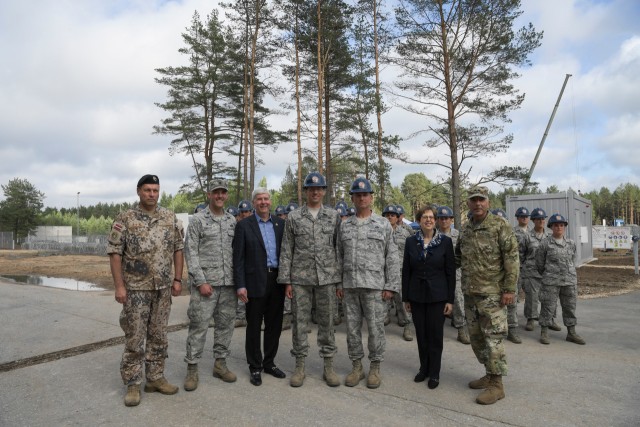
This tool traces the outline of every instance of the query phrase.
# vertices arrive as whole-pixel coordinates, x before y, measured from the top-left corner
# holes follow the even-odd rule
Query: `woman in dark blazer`
[[[456,281],[454,251],[452,241],[449,237],[439,233],[436,228],[436,210],[430,207],[425,207],[416,212],[416,221],[420,226],[420,231],[406,240],[402,271],[402,294],[406,309],[412,313],[416,334],[420,363],[420,368],[413,381],[420,382],[429,377],[428,386],[431,390],[438,386],[443,346],[443,331],[445,316],[452,312]]]

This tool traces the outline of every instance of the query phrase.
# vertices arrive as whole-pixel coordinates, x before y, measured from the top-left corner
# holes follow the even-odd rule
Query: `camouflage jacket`
[[[518,243],[514,233],[509,223],[499,216],[488,214],[482,222],[475,224],[472,219],[465,225],[458,238],[455,250],[456,258],[456,264],[462,268],[462,288],[464,293],[483,295],[500,294],[506,292],[515,292],[519,273],[519,264]]]
[[[541,237],[539,239],[538,237],[533,229],[528,232],[524,239],[523,248],[521,251],[521,256],[523,259],[521,262],[521,275],[526,275],[526,277],[541,279],[541,276],[537,269],[535,257],[536,252],[540,244],[549,234],[548,229],[545,228]]]
[[[519,225],[513,226],[513,230],[517,240],[519,248],[519,254],[521,266],[524,264],[525,260],[526,248],[526,244],[527,244],[526,240],[528,236],[528,230],[523,230]]]
[[[119,214],[114,221],[108,240],[107,254],[121,254],[124,282],[127,290],[156,290],[171,287],[173,279],[173,256],[175,252],[183,250],[184,246],[183,240],[184,234],[182,223],[178,220],[173,212],[158,206],[153,214],[142,210],[139,206]]]
[[[542,240],[536,252],[535,257],[537,270],[542,276],[542,282],[543,286],[564,286],[577,285],[577,275],[574,262],[577,248],[573,240],[564,238],[562,239],[562,243],[558,243],[550,234]]]
[[[278,283],[302,285],[319,286],[338,283],[341,279],[336,253],[336,241],[340,218],[337,212],[333,208],[321,207],[315,220],[306,205],[293,211],[287,216],[279,260]]]
[[[404,254],[404,250],[406,242],[406,239],[412,235],[405,227],[397,226],[393,231],[393,237],[394,241],[398,248],[398,255],[402,265],[402,258]]]
[[[372,212],[372,214],[360,224],[356,216],[351,217],[340,224],[337,243],[337,251],[338,263],[342,272],[342,284],[338,287],[349,288],[361,288],[387,290],[395,292],[400,292],[400,273],[401,265],[397,245],[393,242],[392,228],[388,220]]]
[[[236,222],[235,217],[226,212],[221,216],[215,216],[207,205],[204,210],[193,215],[187,230],[185,257],[189,273],[190,283],[197,287],[205,283],[215,286],[233,286],[232,255],[233,251],[232,246]]]
[[[451,228],[450,227],[449,233],[441,233],[451,238],[454,248],[456,247],[457,241],[460,233],[457,229]],[[459,287],[461,286],[461,270],[460,268],[456,268],[456,286]],[[463,309],[464,311],[464,306]]]

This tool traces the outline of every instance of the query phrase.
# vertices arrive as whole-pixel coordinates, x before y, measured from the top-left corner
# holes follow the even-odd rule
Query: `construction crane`
[[[549,120],[536,154],[531,166],[526,176],[522,187],[520,191],[520,195],[524,192],[529,183],[543,146],[548,134],[553,121],[564,91],[571,74],[566,74],[564,82],[561,89],[552,113]]]

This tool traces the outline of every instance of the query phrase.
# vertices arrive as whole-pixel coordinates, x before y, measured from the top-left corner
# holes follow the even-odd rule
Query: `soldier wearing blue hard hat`
[[[253,206],[251,202],[247,200],[242,200],[238,205],[237,210],[238,208],[240,219],[243,219],[248,217],[252,214],[253,210]]]
[[[520,263],[520,273],[518,278],[516,296],[513,302],[507,306],[508,328],[508,332],[507,339],[516,344],[523,343],[517,332],[518,328],[517,307],[520,291],[522,289],[524,277],[523,272],[524,255],[526,252],[528,244],[529,228],[528,229],[530,212],[526,207],[523,206],[516,209],[515,215],[518,223],[513,229],[517,239],[521,256]]]
[[[285,207],[285,212],[287,215],[293,211],[298,208],[298,207],[297,203],[291,202]]]
[[[356,211],[354,207],[348,207],[347,209],[347,213],[348,217],[354,216],[356,213]]]
[[[577,276],[574,261],[577,250],[576,243],[565,235],[568,222],[564,216],[559,213],[555,213],[549,217],[548,226],[552,230],[552,234],[543,240],[537,250],[535,256],[537,270],[542,276],[542,285],[539,296],[541,305],[539,323],[541,327],[540,343],[550,345],[548,330],[552,325],[552,319],[556,311],[558,298],[562,309],[563,322],[567,328],[566,341],[581,345],[585,345],[585,340],[576,333]]]
[[[491,209],[491,213],[502,218],[506,220],[507,218],[506,212],[502,209],[501,208],[497,208],[492,210]]]
[[[399,217],[399,224],[408,231],[411,235],[415,233],[415,231],[410,225],[405,222],[405,210],[403,206],[398,204],[396,207],[398,211]]]
[[[236,220],[238,220],[239,212],[237,208],[233,206],[229,206],[226,210],[226,212],[230,214],[236,218]]]
[[[353,181],[349,191],[350,195],[361,193],[367,193],[372,194],[374,193],[373,189],[369,180],[363,177],[358,177]]]
[[[454,216],[452,209],[447,206],[439,206],[437,210],[437,217],[438,219],[443,218],[453,218]]]
[[[347,218],[348,218],[347,208],[344,207],[340,205],[341,206],[337,206],[335,209],[338,213],[342,220],[344,220]]]
[[[286,219],[287,215],[286,211],[285,206],[281,205],[278,205],[275,209],[274,214],[278,217],[284,219]]]
[[[547,217],[546,212],[541,208],[535,208],[535,209],[531,211],[531,215],[530,216],[531,220],[542,219],[546,219]]]
[[[314,187],[327,188],[326,180],[324,176],[318,172],[310,172],[306,177],[303,184],[303,189]]]

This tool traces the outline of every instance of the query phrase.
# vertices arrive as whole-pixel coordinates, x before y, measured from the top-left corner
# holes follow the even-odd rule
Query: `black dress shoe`
[[[414,378],[414,382],[418,383],[421,382],[425,381],[428,375],[422,371],[418,371]]]
[[[437,378],[430,378],[428,381],[428,388],[430,389],[434,389],[438,387],[439,383],[439,379]]]
[[[286,374],[281,370],[275,366],[271,367],[266,367],[263,369],[265,373],[269,374],[277,378],[281,379],[286,377]]]
[[[261,373],[258,369],[257,371],[254,371],[250,372],[250,382],[255,386],[260,386],[262,383],[261,377]]]

